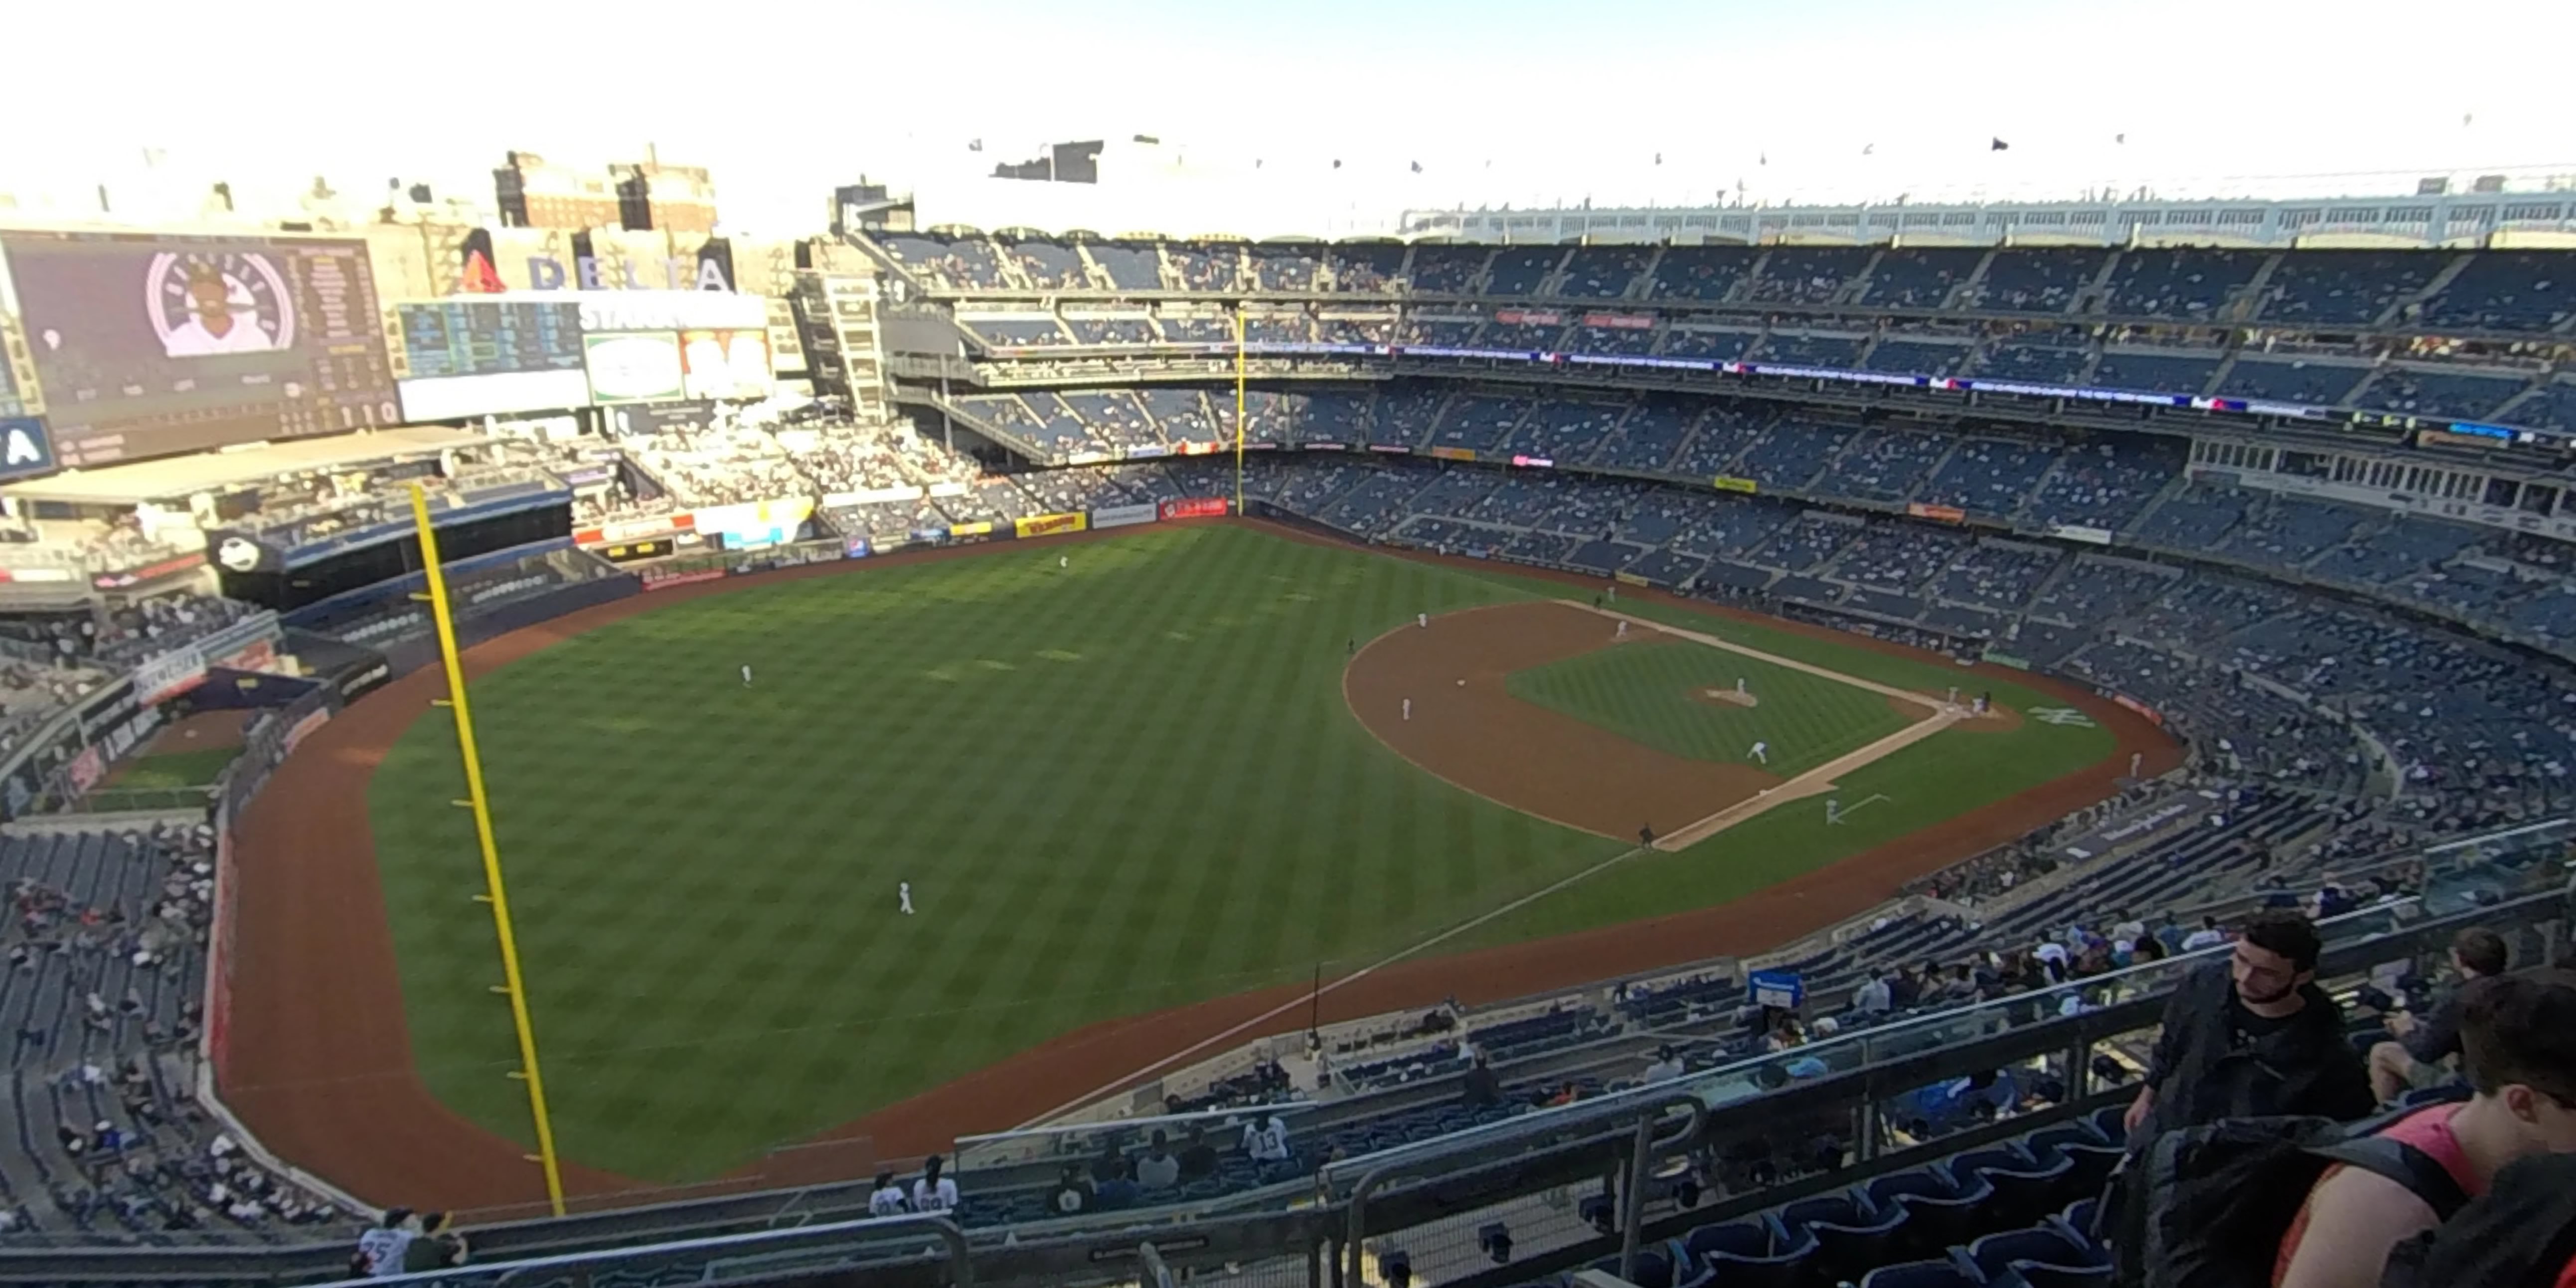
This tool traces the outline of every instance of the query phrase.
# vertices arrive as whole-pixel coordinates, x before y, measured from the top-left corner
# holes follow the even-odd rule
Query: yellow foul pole
[[[416,482],[410,489],[422,561],[448,685],[449,697],[469,798],[458,803],[472,810],[487,886],[483,900],[491,906],[506,981],[500,989],[509,999],[521,1060],[521,1070],[513,1075],[526,1083],[539,1153],[531,1160],[540,1163],[553,1215],[565,1216],[564,1194],[535,1040],[479,757],[446,587],[424,489]]]
[[[1246,365],[1244,316],[1239,304],[1234,314],[1235,364],[1235,483],[1234,512],[1238,517],[1244,513],[1243,498],[1246,404]]]

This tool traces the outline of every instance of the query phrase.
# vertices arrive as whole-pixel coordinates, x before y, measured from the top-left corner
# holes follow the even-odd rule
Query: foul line
[[[1300,1008],[1311,1006],[1313,1000],[1342,988],[1555,893],[1650,850],[1641,846],[1635,846],[1545,887],[1443,931],[1423,941],[1206,1038],[1072,1100],[1021,1125],[1017,1130],[1028,1130],[1111,1094],[1131,1087],[1139,1081]]]
[[[1787,801],[1810,798],[1833,788],[1832,778],[1864,766],[1951,727],[1965,717],[1958,708],[1947,708],[1896,732],[1817,767],[1654,841],[1657,850],[1678,851]]]
[[[1566,598],[1558,603],[1722,650],[1754,658],[1773,665],[1810,674],[1853,687],[1880,694],[1939,712],[1944,704],[1923,694],[1839,672],[1802,660],[1769,653],[1701,632],[1675,626]]]

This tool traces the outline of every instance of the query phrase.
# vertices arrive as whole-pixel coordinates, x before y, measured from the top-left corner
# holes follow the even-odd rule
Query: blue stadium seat
[[[1987,1235],[1974,1240],[1965,1250],[1966,1259],[1988,1281],[1998,1280],[2014,1263],[2035,1262],[2052,1266],[2088,1266],[2097,1259],[2092,1248],[2076,1241],[2054,1226],[2017,1229]]]
[[[2021,1263],[2012,1268],[2026,1288],[2112,1288],[2114,1273],[2111,1268],[2074,1267],[2054,1266],[2037,1263]]]
[[[1907,1240],[1908,1211],[1901,1205],[1882,1212],[1866,1214],[1859,1220],[1848,1224],[1825,1220],[1810,1222],[1807,1227],[1818,1243],[1818,1261],[1827,1273],[1837,1279],[1856,1279],[1873,1267],[1886,1262]]]
[[[1926,1255],[1965,1241],[1995,1223],[1985,1210],[1994,1197],[1994,1190],[1980,1175],[1972,1174],[1961,1182],[1937,1168],[1925,1168],[1878,1177],[1866,1184],[1865,1192],[1879,1211],[1902,1208],[1909,1218],[1902,1241],[1905,1251]]]
[[[1949,1260],[1915,1262],[1882,1266],[1872,1270],[1859,1280],[1860,1288],[1984,1288],[1978,1281]]]
[[[1983,1215],[1987,1229],[2008,1228],[2039,1220],[2061,1203],[2084,1191],[2074,1183],[2074,1161],[2062,1155],[2048,1161],[2017,1167],[1978,1167],[1975,1175],[1991,1186],[1991,1201]]]
[[[1630,1281],[1638,1288],[1673,1288],[1674,1266],[1669,1250],[1661,1247],[1645,1247],[1638,1251]],[[1619,1257],[1612,1256],[1592,1263],[1592,1269],[1615,1275],[1619,1268]]]
[[[1765,1218],[1714,1224],[1694,1230],[1682,1243],[1687,1258],[1714,1270],[1724,1288],[1794,1288],[1807,1282],[1818,1259],[1818,1242],[1810,1230],[1784,1231]]]

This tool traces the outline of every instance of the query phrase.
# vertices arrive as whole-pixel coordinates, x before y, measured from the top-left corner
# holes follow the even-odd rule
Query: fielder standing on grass
[[[741,666],[741,676],[744,687],[752,687],[752,668],[748,663]]]
[[[914,915],[914,910],[910,888],[908,881],[899,881],[898,886],[899,909],[902,915]]]
[[[1752,745],[1749,755],[1759,763],[1767,767],[1767,741],[1757,741]]]

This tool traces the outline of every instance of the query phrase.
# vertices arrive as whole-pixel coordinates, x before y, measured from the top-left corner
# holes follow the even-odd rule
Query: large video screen
[[[400,399],[406,420],[421,422],[580,407],[590,402],[578,303],[500,300],[452,300],[394,306],[400,337]]]
[[[655,332],[585,336],[589,380],[596,403],[607,404],[626,402],[678,400],[686,393],[679,337],[673,333]]]
[[[692,330],[681,333],[687,397],[691,398],[755,401],[769,396],[774,384],[766,330]]]
[[[0,306],[17,314],[43,391],[57,454],[63,466],[92,465],[260,440],[334,433],[401,422],[364,242],[354,240],[10,231],[0,236]]]

